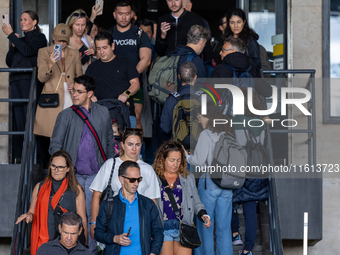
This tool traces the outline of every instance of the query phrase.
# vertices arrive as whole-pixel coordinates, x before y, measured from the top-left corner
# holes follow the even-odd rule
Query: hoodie
[[[229,54],[224,57],[221,64],[218,64],[211,74],[210,78],[233,78],[233,72],[225,65],[228,64],[236,69],[236,71],[245,72],[250,65],[249,58],[244,54],[239,52],[235,52]],[[272,90],[271,86],[267,82],[260,78],[260,75],[254,67],[248,72],[254,78],[254,84],[256,92],[263,96],[268,97],[272,95]]]

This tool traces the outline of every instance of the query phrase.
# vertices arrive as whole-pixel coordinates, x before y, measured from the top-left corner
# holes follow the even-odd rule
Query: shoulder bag
[[[59,95],[57,92],[58,89],[63,75],[63,73],[62,73],[59,80],[57,87],[55,91],[43,91],[40,96],[39,99],[38,103],[40,107],[45,108],[55,108],[59,106]]]
[[[196,228],[194,224],[192,226],[182,223],[180,216],[179,210],[174,198],[173,193],[165,179],[161,179],[164,189],[166,192],[168,196],[174,212],[179,220],[180,222],[180,234],[179,239],[180,237],[180,243],[185,247],[192,249],[198,248],[202,243],[200,239]]]

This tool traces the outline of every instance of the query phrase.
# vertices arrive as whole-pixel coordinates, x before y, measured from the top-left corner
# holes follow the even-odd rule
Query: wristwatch
[[[127,97],[130,98],[131,92],[127,90],[123,93],[125,93],[129,96]]]

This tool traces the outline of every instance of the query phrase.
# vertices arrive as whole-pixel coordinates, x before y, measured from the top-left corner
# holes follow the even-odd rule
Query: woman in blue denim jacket
[[[196,214],[199,221],[201,221],[205,228],[209,228],[211,224],[210,219],[203,205],[200,200],[195,183],[195,180],[193,175],[189,173],[186,167],[187,163],[185,156],[185,152],[180,143],[176,142],[165,142],[158,150],[153,166],[159,179],[159,184],[161,191],[161,198],[157,199],[157,203],[164,226],[164,239],[162,251],[161,255],[191,255],[192,251],[191,249],[181,245],[179,241],[179,231],[180,219],[184,225],[185,224],[192,226],[193,224],[194,214]],[[161,180],[165,180],[172,191],[180,214],[179,218],[175,214]],[[203,243],[205,241],[201,239]]]

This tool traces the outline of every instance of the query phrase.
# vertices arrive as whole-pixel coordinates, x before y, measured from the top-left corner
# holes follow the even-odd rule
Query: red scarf
[[[48,242],[49,240],[48,226],[47,222],[48,218],[48,208],[50,195],[52,184],[52,180],[46,180],[43,185],[42,185],[38,194],[37,200],[35,208],[31,234],[31,255],[35,255],[39,247],[44,243]],[[66,190],[68,186],[67,182],[67,178],[65,178],[62,183],[60,187],[56,193],[53,197],[51,201],[51,205],[54,211],[61,197]],[[67,212],[67,210],[61,207],[63,212]]]

